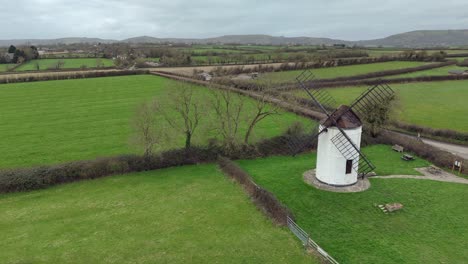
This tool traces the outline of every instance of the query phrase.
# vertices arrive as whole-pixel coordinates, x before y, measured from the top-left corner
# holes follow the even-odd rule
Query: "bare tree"
[[[227,91],[213,91],[212,96],[211,105],[214,111],[217,120],[216,120],[214,124],[216,129],[219,133],[221,135],[224,146],[228,149],[233,149],[237,145],[237,141],[239,129],[240,124],[242,120],[241,116],[244,106],[244,98],[237,94]]]
[[[185,148],[187,149],[191,147],[193,136],[198,127],[203,116],[202,111],[203,106],[200,100],[194,96],[193,89],[189,86],[184,84],[179,87],[172,87],[173,91],[170,96],[170,98],[172,105],[166,108],[161,108],[160,111],[168,124],[174,129],[181,132],[185,135]],[[172,109],[178,114],[176,116],[172,115]]]
[[[153,100],[153,101],[142,103],[138,108],[135,114],[133,121],[133,125],[135,132],[135,140],[137,144],[144,148],[144,155],[147,157],[151,156],[156,145],[161,142],[162,133],[162,129],[157,127],[158,123],[156,118],[158,113],[159,105],[157,101]]]
[[[248,144],[249,143],[249,139],[256,125],[261,121],[270,116],[279,114],[278,109],[279,108],[275,105],[269,104],[267,101],[267,94],[264,92],[260,92],[261,96],[260,98],[255,98],[257,99],[253,101],[255,111],[254,111],[252,116],[251,116],[249,121],[247,130],[244,139],[244,144]]]

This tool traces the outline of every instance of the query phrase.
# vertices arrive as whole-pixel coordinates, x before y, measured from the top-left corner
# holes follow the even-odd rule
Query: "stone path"
[[[432,180],[436,181],[456,183],[463,184],[468,184],[468,179],[462,178],[450,173],[443,170],[434,166],[429,167],[419,168],[415,169],[424,175],[419,176],[417,175],[400,175],[378,176],[374,176],[370,178],[387,179],[396,179],[394,178],[405,179]],[[367,190],[370,186],[370,182],[367,178],[363,179],[359,179],[357,183],[353,185],[349,186],[341,187],[332,186],[321,182],[315,177],[316,169],[304,172],[303,177],[304,181],[308,184],[318,189],[333,192],[347,193],[360,192]]]
[[[457,183],[464,184],[468,184],[468,179],[463,178],[447,172],[443,170],[440,170],[436,173],[432,172],[431,167],[426,167],[422,168],[417,168],[416,170],[423,174],[423,176],[411,175],[400,175],[378,176],[371,177],[374,178],[386,179],[397,178],[405,178],[423,180],[431,180],[445,182]]]
[[[356,184],[349,186],[340,187],[334,186],[329,185],[321,182],[315,177],[316,171],[315,169],[307,171],[303,174],[303,178],[306,183],[315,187],[318,189],[333,192],[347,193],[360,192],[367,190],[370,186],[370,182],[367,178],[363,179],[358,179],[358,181]]]

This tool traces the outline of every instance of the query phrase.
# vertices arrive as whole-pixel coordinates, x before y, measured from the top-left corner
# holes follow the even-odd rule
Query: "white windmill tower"
[[[376,168],[365,156],[360,150],[362,127],[362,123],[357,113],[366,113],[370,111],[377,105],[387,104],[394,95],[394,91],[387,85],[382,83],[372,86],[358,97],[350,106],[342,105],[331,113],[326,109],[332,107],[335,103],[334,99],[324,90],[314,87],[312,82],[313,76],[312,72],[306,70],[296,78],[300,87],[305,90],[312,100],[315,105],[325,114],[326,118],[320,122],[318,128],[310,138],[312,140],[318,139],[317,153],[316,178],[321,182],[329,185],[338,186],[347,186],[355,184],[358,180],[358,176],[364,176]],[[294,152],[298,153],[300,149]]]

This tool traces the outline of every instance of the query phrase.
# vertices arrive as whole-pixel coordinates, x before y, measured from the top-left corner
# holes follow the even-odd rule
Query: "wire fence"
[[[299,226],[289,217],[287,217],[287,223],[288,227],[291,231],[293,233],[301,240],[302,244],[306,247],[314,248],[328,263],[336,264],[340,263],[337,261],[331,256],[313,240],[310,237],[307,232],[306,232]]]

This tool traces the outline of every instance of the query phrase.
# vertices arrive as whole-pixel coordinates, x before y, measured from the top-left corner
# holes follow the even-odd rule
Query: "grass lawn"
[[[142,152],[130,143],[131,130],[131,120],[139,104],[154,97],[158,98],[161,103],[168,103],[171,90],[177,88],[175,81],[151,75],[135,76],[113,77],[86,79],[10,84],[0,85],[0,108],[2,125],[0,129],[2,156],[0,167],[13,167],[55,163],[128,153]],[[304,122],[307,120],[291,113],[281,112],[281,114],[261,121],[256,129],[253,140],[278,135],[284,132],[289,125],[296,121]],[[208,139],[216,136],[216,132],[208,132],[201,129],[211,123],[212,117],[211,112],[206,109],[205,117],[201,122],[198,132],[194,136],[194,143],[205,144]],[[184,135],[178,134],[172,140],[164,143],[163,148],[176,148],[184,146]],[[194,86],[197,95],[204,101],[211,95],[207,88]],[[253,99],[246,98],[245,112],[253,111]],[[240,128],[241,136],[246,131],[247,123],[243,122]]]
[[[27,62],[16,69],[16,71],[37,71],[36,63],[39,63],[40,70],[46,70],[50,68],[54,69],[57,62],[61,60],[65,62],[62,69],[79,69],[82,65],[86,65],[87,68],[95,68],[97,65],[97,61],[100,60],[104,67],[109,67],[114,66],[113,61],[109,59],[101,58],[98,59],[94,58],[88,58],[70,59],[64,58],[66,59],[44,59],[34,60]]]
[[[376,63],[334,67],[314,69],[312,70],[317,79],[324,79],[357,75],[362,74],[373,72],[405,68],[414,67],[420,66],[426,64],[423,62],[395,61],[390,62]],[[261,74],[258,79],[260,81],[270,81],[274,83],[279,83],[294,82],[296,77],[304,70],[294,70],[292,71],[288,71],[276,72]]]
[[[7,71],[11,68],[15,66],[15,64],[0,64],[0,72],[5,72]]]
[[[0,231],[2,235],[0,257],[3,263],[318,263],[315,259],[307,255],[298,241],[288,229],[277,227],[254,206],[239,186],[230,181],[213,165],[200,165],[173,168],[136,174],[116,176],[95,180],[63,185],[45,190],[0,196]]]
[[[403,84],[392,84],[391,86],[398,94],[400,99],[399,108],[395,115],[398,120],[408,123],[439,129],[450,129],[463,132],[468,132],[468,118],[466,104],[468,100],[468,81],[463,80],[459,81],[429,82],[423,82]],[[368,87],[345,87],[329,89],[330,94],[335,98],[338,104],[349,104]],[[301,96],[306,96],[303,91],[296,92]]]
[[[295,157],[273,157],[255,160],[239,161],[240,165],[253,176],[257,183],[272,192],[293,211],[299,224],[330,254],[341,263],[464,263],[468,257],[468,252],[465,248],[468,235],[468,210],[466,210],[466,201],[467,185],[412,179],[371,179],[371,189],[360,193],[335,193],[318,190],[302,181],[302,173],[315,167],[315,153]],[[365,149],[371,159],[378,167],[377,171],[395,174],[408,173],[408,164],[401,161],[389,168],[385,167],[387,156],[393,155],[389,147],[378,146],[375,148],[386,148],[386,153],[382,150],[377,150],[378,154],[373,154],[374,150]],[[374,205],[398,201],[404,205],[404,210],[386,216]]]

